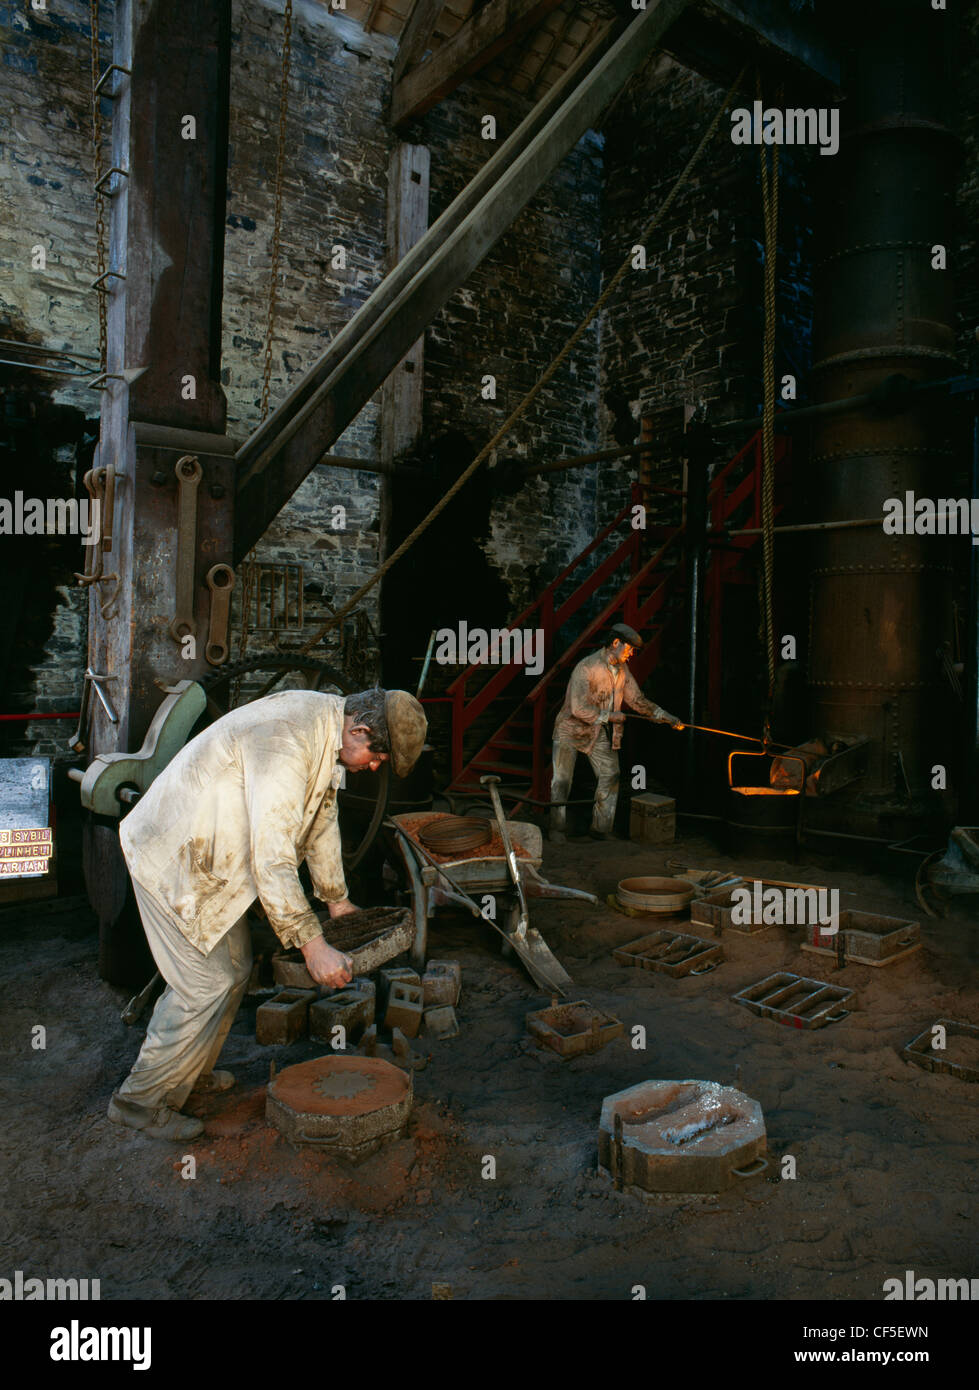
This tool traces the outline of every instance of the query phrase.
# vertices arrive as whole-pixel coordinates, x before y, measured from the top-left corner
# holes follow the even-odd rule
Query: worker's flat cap
[[[402,689],[385,692],[385,714],[391,751],[391,761],[395,776],[404,777],[409,773],[416,762],[424,745],[427,732],[427,720],[421,705],[415,697]]]
[[[617,623],[610,628],[610,640],[617,638],[639,650],[643,645],[643,639],[639,633],[629,626],[623,623]]]

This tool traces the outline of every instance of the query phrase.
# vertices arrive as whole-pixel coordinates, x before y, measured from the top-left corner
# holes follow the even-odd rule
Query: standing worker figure
[[[573,670],[563,704],[555,722],[551,792],[551,803],[565,803],[569,796],[576,759],[579,752],[587,755],[597,779],[590,836],[598,840],[611,840],[619,786],[619,750],[625,716],[620,710],[623,703],[637,712],[679,730],[685,727],[677,718],[645,698],[626,664],[634,651],[643,647],[639,633],[621,622],[611,627],[611,644],[579,662]],[[566,805],[554,804],[551,809],[549,840],[559,843],[565,842]],[[611,724],[611,744],[605,728]]]
[[[156,1138],[186,1141],[202,1133],[201,1121],[178,1113],[192,1091],[225,1091],[235,1083],[230,1073],[213,1070],[251,975],[251,946],[246,911],[257,897],[284,949],[300,948],[314,981],[339,988],[351,980],[351,960],[330,946],[300,883],[297,866],[306,859],[315,893],[334,919],[357,910],[348,898],[342,863],[336,794],[346,771],[376,770],[390,757],[395,775],[404,776],[415,764],[423,745],[428,725],[420,703],[407,692],[375,689],[348,696],[298,690],[279,692],[227,713],[180,750],[120,825],[120,839],[150,949],[167,987],[156,1003],[139,1056],[109,1104],[109,1119]]]

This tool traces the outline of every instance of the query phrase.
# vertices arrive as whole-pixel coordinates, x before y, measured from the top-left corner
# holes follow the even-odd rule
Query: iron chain
[[[100,373],[104,374],[107,370],[107,308],[105,288],[106,255],[105,199],[101,183],[103,172],[103,134],[101,112],[101,99],[96,90],[100,75],[99,42],[99,0],[90,0],[92,116],[95,179],[96,241],[97,271],[99,278],[97,288],[99,332],[99,349]]]

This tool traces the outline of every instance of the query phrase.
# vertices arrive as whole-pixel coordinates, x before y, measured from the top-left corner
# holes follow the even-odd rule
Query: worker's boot
[[[203,1133],[204,1127],[202,1121],[181,1114],[165,1105],[155,1108],[143,1106],[114,1093],[108,1107],[108,1118],[115,1123],[134,1129],[152,1138],[181,1142],[191,1140]]]

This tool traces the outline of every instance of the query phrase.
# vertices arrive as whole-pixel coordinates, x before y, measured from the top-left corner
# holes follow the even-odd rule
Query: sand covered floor
[[[205,1136],[183,1146],[156,1143],[107,1122],[105,1104],[136,1055],[144,1028],[126,1028],[118,1016],[129,994],[98,979],[93,921],[87,910],[0,915],[0,1056],[6,1104],[0,1154],[8,1194],[0,1219],[6,1275],[99,1278],[103,1299],[331,1298],[340,1284],[349,1298],[428,1299],[434,1282],[451,1285],[455,1299],[628,1299],[638,1283],[652,1300],[880,1299],[889,1277],[973,1278],[979,1275],[975,1237],[978,1086],[908,1065],[898,1051],[941,1016],[979,1024],[979,920],[964,898],[945,921],[921,918],[907,881],[860,873],[826,857],[797,864],[723,856],[706,840],[688,839],[662,850],[580,841],[545,848],[544,873],[553,881],[597,892],[602,903],[531,903],[531,916],[575,979],[575,994],[626,1023],[626,1035],[596,1054],[568,1062],[535,1046],[526,1036],[524,1016],[548,1003],[517,966],[501,958],[495,935],[463,914],[439,913],[430,936],[429,955],[461,961],[464,974],[457,1039],[413,1043],[431,1061],[414,1079],[416,1102],[408,1136],[353,1168],[309,1149],[297,1151],[264,1122],[270,1059],[280,1068],[324,1052],[318,1043],[263,1049],[254,1041],[254,998],[240,1012],[221,1061],[239,1078],[235,1090],[187,1105],[206,1120]],[[723,934],[724,963],[699,978],[676,979],[614,963],[611,949],[661,924],[691,930],[685,922],[627,918],[603,901],[621,877],[663,873],[668,859],[838,887],[842,906],[921,920],[924,950],[889,968],[845,967],[800,951],[801,931],[777,926],[757,935]],[[652,1077],[736,1083],[763,1107],[772,1162],[769,1173],[718,1197],[642,1202],[611,1190],[595,1173],[602,1097]],[[730,995],[777,969],[798,972],[857,990],[850,1017],[820,1031],[795,1031],[732,1004]],[[646,1028],[646,1050],[629,1045],[635,1024]],[[46,1048],[31,1048],[36,1025],[46,1028]],[[196,1158],[196,1177],[186,1178],[185,1153]]]

